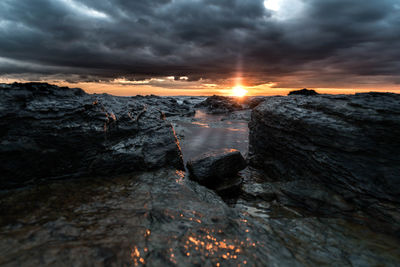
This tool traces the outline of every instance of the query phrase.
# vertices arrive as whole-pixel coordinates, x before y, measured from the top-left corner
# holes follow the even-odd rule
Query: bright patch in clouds
[[[106,14],[102,12],[89,7],[83,4],[73,0],[60,0],[58,1],[62,2],[68,7],[76,12],[80,13],[86,16],[95,18],[100,19],[106,19],[110,17]]]
[[[304,4],[302,0],[265,0],[264,3],[264,7],[268,10],[274,11],[273,17],[283,20],[301,16],[303,12],[304,8]]]
[[[265,0],[264,3],[265,8],[270,10],[277,11],[280,9],[281,5],[281,0]]]

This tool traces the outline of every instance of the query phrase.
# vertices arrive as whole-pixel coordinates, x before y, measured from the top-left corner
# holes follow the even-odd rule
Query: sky
[[[135,0],[0,0],[0,82],[40,81],[81,88],[89,92],[105,92],[117,95],[154,94],[165,95],[191,95],[230,94],[234,86],[243,86],[249,95],[261,95],[284,94],[293,89],[312,88],[324,93],[350,93],[366,91],[385,91],[400,92],[400,0]]]

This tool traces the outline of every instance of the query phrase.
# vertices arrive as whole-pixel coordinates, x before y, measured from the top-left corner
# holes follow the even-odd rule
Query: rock
[[[212,95],[214,96],[209,97],[205,100],[195,105],[195,107],[200,108],[206,108],[207,113],[216,114],[221,114],[252,109],[254,108],[264,101],[266,97],[260,96],[255,96],[239,98],[222,96]]]
[[[221,121],[242,121],[249,122],[250,120],[251,115],[251,111],[250,109],[246,109],[246,110],[235,111],[231,112],[221,119]]]
[[[164,266],[168,265],[187,266],[216,266],[222,261],[229,266],[235,266],[240,262],[246,261],[250,266],[262,261],[272,265],[281,264],[293,266],[299,265],[279,237],[275,237],[274,233],[265,231],[264,227],[249,218],[242,219],[236,210],[230,208],[212,191],[191,181],[182,180],[182,172],[161,169],[157,171],[104,179],[84,179],[66,183],[59,181],[25,190],[21,190],[2,196],[0,207],[3,212],[0,222],[0,265],[15,266],[28,266],[32,264],[43,266],[67,265],[71,266],[94,265],[122,266],[147,264],[147,266]]]
[[[337,213],[349,212],[353,211],[354,207],[347,203],[343,196],[336,194],[325,187],[323,187],[319,184],[306,180],[297,180],[279,184],[278,187],[281,193],[277,195],[281,203],[290,206],[300,207],[311,212],[313,214],[329,216],[333,216]]]
[[[346,266],[350,265],[361,266],[399,266],[400,260],[399,240],[396,236],[374,232],[365,225],[355,224],[339,218],[309,214],[296,207],[288,207],[279,203],[278,199],[286,196],[289,204],[302,201],[304,195],[311,194],[314,204],[332,197],[315,190],[324,190],[323,186],[310,180],[288,181],[282,182],[269,178],[259,169],[247,168],[238,174],[244,180],[249,179],[246,194],[250,201],[241,199],[227,204],[216,192],[188,179],[184,171],[177,171],[168,164],[158,170],[114,176],[81,178],[72,181],[58,180],[22,189],[0,191],[0,266],[56,266],[60,265],[75,266],[124,266],[128,265],[165,266],[274,266],[316,266],[325,265]],[[98,98],[107,110],[124,100],[105,95]],[[384,204],[386,211],[394,216],[397,207],[394,202]],[[370,209],[377,213],[382,210],[383,202],[371,202]],[[149,127],[149,140],[153,140],[152,136],[159,131]],[[140,115],[139,124],[145,124],[146,113]],[[119,119],[116,106],[113,114]],[[143,103],[137,98],[134,103]],[[365,216],[360,219],[369,221]],[[155,119],[148,122],[160,121]]]
[[[247,104],[250,109],[254,109],[256,107],[266,99],[266,97],[262,97],[256,96],[258,97],[253,97],[249,99]]]
[[[195,114],[194,104],[190,101],[186,99],[183,101],[179,101],[172,97],[162,97],[154,95],[142,96],[138,95],[131,98],[140,101],[141,103],[149,105],[163,112],[166,117],[181,116],[187,117],[192,116]]]
[[[214,95],[210,97],[209,97],[204,101],[196,105],[195,107],[200,108],[206,108],[209,113],[216,114],[226,113],[230,112],[244,109],[244,108],[241,103],[240,103],[235,99],[231,97],[227,97],[223,96]]]
[[[209,188],[218,188],[223,184],[225,189],[227,188],[226,183],[232,182],[236,185],[237,178],[236,176],[238,172],[246,167],[246,163],[243,157],[239,151],[233,149],[228,151],[220,152],[211,152],[189,161],[188,160],[187,167],[190,173],[190,178]]]
[[[44,180],[74,177],[85,175],[106,175],[153,169],[168,166],[183,169],[183,164],[181,153],[171,125],[163,119],[162,111],[133,98],[111,96],[106,94],[100,95],[90,95],[79,89],[73,89],[40,83],[15,84],[0,87],[0,135],[1,139],[0,152],[0,158],[1,188],[17,187]]]
[[[246,266],[316,266],[323,265],[348,266],[349,262],[363,266],[398,266],[400,261],[400,251],[397,240],[390,236],[375,233],[364,226],[355,226],[339,219],[292,216],[286,213],[272,214],[264,207],[244,209],[230,208],[212,191],[191,181],[182,178],[183,172],[162,169],[157,171],[104,179],[98,178],[82,179],[68,182],[60,181],[3,194],[0,203],[1,214],[0,227],[0,265],[11,266],[104,266],[126,266],[130,265],[163,266],[236,266],[246,261]],[[272,217],[260,214],[261,209]]]
[[[296,95],[311,96],[318,95],[318,94],[315,90],[311,90],[304,88],[304,89],[292,91],[288,93],[290,94],[287,95]]]
[[[269,183],[243,183],[241,187],[241,197],[246,200],[251,200],[259,198],[268,202],[272,201],[276,199],[278,194],[278,190],[273,184]]]
[[[390,228],[400,229],[400,224],[395,219],[400,210],[400,94],[365,93],[353,95],[321,95],[310,98],[305,96],[273,97],[268,98],[253,111],[250,125],[250,144],[249,159],[251,165],[264,169],[269,176],[277,180],[304,180],[318,184],[319,190],[326,188],[326,192],[333,192],[340,196],[333,206],[337,209],[347,210],[350,206],[370,214],[370,218],[380,220],[388,224]],[[306,190],[290,189],[285,191],[305,204],[304,198],[313,198],[321,202],[331,202],[321,197],[322,192],[315,196]],[[374,205],[374,209],[369,208]]]

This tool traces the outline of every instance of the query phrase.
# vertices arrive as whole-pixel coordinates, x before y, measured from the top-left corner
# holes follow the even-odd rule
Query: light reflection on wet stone
[[[131,257],[133,261],[134,266],[138,266],[140,264],[145,264],[145,262],[144,258],[142,258],[141,254],[138,248],[135,246],[131,253]],[[143,251],[146,252],[146,248],[144,248]]]
[[[237,149],[244,155],[246,155],[248,150],[248,131],[247,122],[242,120],[233,121],[225,120],[228,115],[222,115],[208,114],[201,110],[196,110],[196,114],[194,118],[183,120],[180,118],[174,121],[175,129],[179,139],[185,163],[189,160],[206,152],[224,149]]]
[[[215,193],[187,179],[175,170],[162,171],[110,179],[100,179],[72,182],[58,182],[24,191],[18,191],[2,195],[1,207],[3,211],[0,222],[0,265],[15,266],[31,265],[42,266],[67,265],[71,266],[94,265],[127,266],[174,266],[240,266],[261,266],[265,264],[281,266],[300,266],[306,263],[313,265],[334,263],[338,266],[347,265],[349,261],[372,265],[384,262],[388,266],[395,266],[399,261],[400,252],[397,241],[386,236],[374,233],[362,226],[356,227],[337,219],[306,218],[299,216],[289,216],[284,218],[276,213],[268,217],[264,217],[249,213],[242,207],[250,204],[244,201],[240,206],[228,207]]]
[[[176,174],[178,178],[175,180],[178,184],[183,184],[184,176],[185,178],[185,173],[184,171],[176,170]]]

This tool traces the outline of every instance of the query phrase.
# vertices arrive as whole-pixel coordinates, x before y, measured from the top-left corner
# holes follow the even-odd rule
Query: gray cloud
[[[335,79],[358,80],[363,77],[386,76],[390,84],[400,73],[400,6],[397,0],[299,0],[303,6],[302,11],[290,10],[290,5],[282,6],[286,10],[276,12],[266,9],[262,0],[137,0],[133,1],[115,0],[102,1],[92,0],[1,0],[0,8],[0,75],[24,74],[27,78],[53,74],[71,81],[98,80],[111,80],[118,77],[135,80],[165,76],[188,76],[191,81],[203,78],[217,81],[230,78],[240,70],[250,83],[257,84],[278,81],[282,77],[307,72],[311,81],[330,82]],[[286,16],[279,17],[282,11]]]

